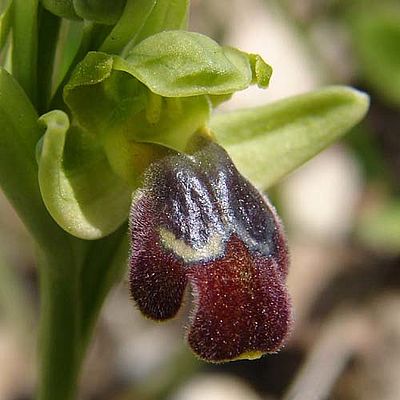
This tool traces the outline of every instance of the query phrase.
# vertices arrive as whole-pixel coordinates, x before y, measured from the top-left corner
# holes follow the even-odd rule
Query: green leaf
[[[57,235],[56,226],[47,211],[42,200],[37,179],[38,170],[35,155],[35,146],[43,132],[37,123],[37,115],[35,110],[24,92],[12,76],[0,67],[0,185],[22,220],[37,242],[44,247]]]
[[[189,0],[127,0],[124,11],[120,19],[108,37],[100,48],[101,51],[108,53],[118,54],[122,52],[124,54],[142,40],[156,33],[167,30],[183,29],[186,25],[189,4]]]
[[[84,239],[96,239],[106,236],[118,228],[127,218],[131,197],[131,189],[113,172],[101,147],[93,138],[74,125],[70,127],[67,115],[61,111],[56,110],[43,115],[39,120],[46,125],[46,131],[43,141],[39,164],[39,182],[42,195],[47,208],[51,215],[62,228],[74,236]]]
[[[265,106],[217,115],[211,119],[210,129],[215,133],[217,139],[226,149],[241,172],[256,185],[264,190],[317,154],[336,140],[361,120],[367,111],[369,102],[368,95],[350,88],[337,86],[325,88],[311,93],[300,95],[279,101]]]
[[[353,45],[358,58],[361,73],[371,86],[389,101],[400,106],[400,7],[386,7],[385,4],[376,4],[372,7],[356,9],[351,15],[349,24],[351,29]]]
[[[2,11],[0,17],[0,50],[2,50],[4,45],[5,45],[9,33],[11,28],[12,18],[12,0],[8,0],[8,2]]]
[[[247,88],[252,83],[252,76],[250,62],[245,54],[235,49],[221,47],[214,41],[206,36],[197,33],[181,31],[166,31],[151,36],[140,43],[129,52],[126,61],[118,59],[115,68],[127,71],[133,75],[153,92],[166,97],[181,97],[208,94],[216,95],[227,94]]]
[[[116,23],[120,17],[124,8],[125,4],[125,0],[73,0],[74,9],[77,15],[86,20],[92,21],[101,24],[112,25]]]
[[[157,1],[158,0],[127,0],[122,16],[111,32],[100,47],[100,51],[111,54],[119,54],[129,42],[137,36],[145,24]]]
[[[72,19],[79,19],[79,18],[74,9],[73,0],[41,0],[42,6],[55,15],[65,18]]]
[[[19,83],[34,105],[36,105],[37,87],[36,88],[37,78],[37,62],[38,28],[38,0],[13,0],[13,25],[12,30],[13,34],[12,39],[12,73],[14,77]]]
[[[185,29],[187,24],[189,5],[189,0],[156,0],[153,9],[144,22],[140,30],[139,29],[129,44],[129,48],[131,48],[138,43],[151,36],[160,32],[165,31]]]

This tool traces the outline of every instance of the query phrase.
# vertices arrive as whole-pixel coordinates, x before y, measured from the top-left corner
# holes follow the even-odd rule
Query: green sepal
[[[345,133],[362,119],[366,113],[369,105],[369,98],[366,94],[350,88],[337,86],[325,88],[317,91],[289,98],[264,106],[217,115],[211,119],[210,127],[219,143],[223,145],[230,155],[238,168],[249,180],[261,189],[267,188],[317,154]]]
[[[84,239],[97,239],[105,236],[116,230],[127,218],[131,197],[131,188],[113,172],[101,147],[96,140],[77,126],[70,126],[68,117],[63,111],[55,110],[42,116],[39,121],[46,126],[46,131],[41,148],[39,164],[39,183],[42,196],[48,210],[54,219],[64,230],[77,237]]]
[[[238,50],[227,47],[222,47],[208,37],[198,33],[182,31],[164,31],[149,37],[141,42],[128,53],[126,61],[121,59],[117,61],[121,69],[125,70],[133,75],[153,92],[166,97],[184,97],[204,94],[219,95],[232,93],[247,88],[253,80],[251,66],[247,56]]]

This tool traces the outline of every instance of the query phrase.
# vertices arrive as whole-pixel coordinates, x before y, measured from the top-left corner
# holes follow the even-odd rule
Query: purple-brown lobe
[[[202,265],[191,267],[188,272],[188,278],[194,290],[197,307],[188,336],[189,343],[192,348],[201,358],[217,362],[235,359],[244,353],[258,351],[262,353],[274,352],[280,348],[288,333],[291,317],[290,304],[283,279],[274,260],[270,258],[253,256],[239,239],[233,234],[227,245],[225,257],[219,260]]]
[[[131,217],[137,222],[131,226],[131,236],[132,240],[130,260],[130,286],[132,297],[144,315],[155,320],[164,320],[174,317],[180,309],[184,292],[187,282],[183,262],[175,257],[172,252],[166,252],[162,247],[159,236],[156,231],[159,226],[159,211],[154,209],[155,203],[151,201],[151,197],[141,193],[135,203]]]
[[[290,302],[285,286],[288,263],[286,242],[281,224],[272,206],[248,181],[239,174],[224,150],[212,142],[191,156],[177,155],[167,157],[150,168],[145,177],[144,187],[134,199],[130,217],[131,236],[130,275],[130,286],[132,295],[140,310],[151,319],[161,320],[173,317],[179,310],[188,281],[194,293],[195,309],[188,332],[188,341],[195,353],[205,360],[217,362],[235,359],[246,353],[258,352],[264,353],[277,351],[283,344],[290,328],[291,318]],[[201,253],[216,237],[219,241],[218,252]],[[192,258],[180,249],[182,244],[201,256]],[[177,240],[166,244],[163,240],[161,230],[173,236]]]

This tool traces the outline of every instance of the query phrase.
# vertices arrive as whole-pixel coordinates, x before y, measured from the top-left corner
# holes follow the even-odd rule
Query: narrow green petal
[[[317,91],[289,98],[264,106],[217,115],[212,118],[210,127],[215,134],[217,139],[228,151],[239,170],[257,186],[264,189],[270,186],[314,156],[340,137],[361,120],[368,110],[369,100],[367,95],[351,88],[338,86],[325,88]]]
[[[41,193],[47,208],[51,215],[62,228],[74,236],[84,239],[98,239],[115,231],[127,218],[131,197],[131,190],[111,169],[105,155],[93,138],[83,132],[79,128],[74,126],[70,127],[67,115],[61,111],[55,110],[44,115],[39,119],[46,127],[39,163],[39,181]]]
[[[256,83],[260,88],[264,88],[268,87],[269,83],[272,73],[272,67],[263,60],[262,57],[256,54],[248,54],[252,70],[253,78],[253,82],[251,83]]]

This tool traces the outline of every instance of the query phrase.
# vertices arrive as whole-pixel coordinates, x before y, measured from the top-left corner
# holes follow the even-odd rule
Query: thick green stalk
[[[38,400],[75,400],[80,359],[79,350],[80,331],[79,298],[79,265],[73,254],[72,248],[66,243],[58,243],[53,250],[39,251],[41,310],[39,338],[39,350],[40,368]]]
[[[81,271],[80,279],[81,289],[81,345],[82,353],[84,354],[91,337],[96,321],[102,305],[108,293],[113,285],[120,279],[123,274],[126,267],[128,254],[128,247],[127,224],[123,224],[117,231],[105,238],[95,241],[91,241],[86,254],[84,266]]]

